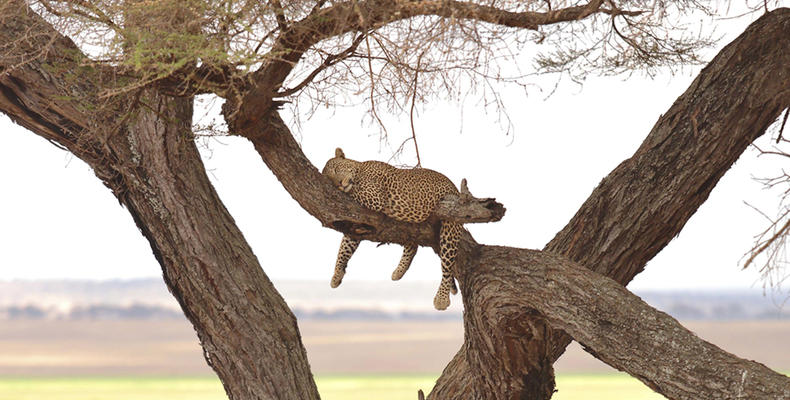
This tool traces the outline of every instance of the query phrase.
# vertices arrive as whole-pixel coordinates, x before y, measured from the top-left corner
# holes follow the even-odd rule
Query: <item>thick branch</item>
[[[651,307],[617,282],[589,270],[563,257],[544,252],[482,245],[479,258],[464,282],[464,291],[475,292],[476,306],[487,315],[494,330],[506,328],[510,323],[509,319],[522,313],[522,309],[533,308],[554,327],[566,331],[592,354],[608,364],[636,377],[656,391],[671,399],[699,399],[702,392],[706,399],[729,399],[733,398],[766,399],[790,398],[790,378],[775,372],[759,363],[738,358],[699,338],[670,316]]]
[[[690,86],[660,118],[638,150],[604,178],[566,227],[547,245],[546,250],[564,254],[609,276],[624,284],[630,281],[683,227],[689,218],[706,199],[718,181],[754,139],[762,135],[790,102],[790,26],[790,9],[779,9],[760,18],[715,57]]]
[[[67,149],[91,165],[98,165],[114,157],[97,138],[84,133],[91,128],[91,116],[86,110],[100,110],[109,106],[95,101],[99,90],[95,83],[102,80],[101,72],[80,66],[86,58],[71,40],[60,34],[29,8],[24,1],[14,0],[0,5],[0,110],[15,122],[60,147]],[[111,188],[118,175],[110,168],[94,167],[95,173]]]

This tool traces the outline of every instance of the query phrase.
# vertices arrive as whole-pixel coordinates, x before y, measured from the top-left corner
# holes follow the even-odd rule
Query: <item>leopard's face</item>
[[[345,159],[341,152],[334,158],[328,160],[322,171],[322,174],[328,177],[336,187],[345,192],[348,193],[352,190],[354,183],[353,177],[355,172],[357,161]]]

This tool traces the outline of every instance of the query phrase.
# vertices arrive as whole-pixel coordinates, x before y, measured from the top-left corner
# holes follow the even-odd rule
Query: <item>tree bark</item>
[[[21,125],[70,151],[88,163],[128,210],[151,246],[155,257],[162,267],[164,279],[198,334],[207,361],[219,376],[229,397],[233,399],[319,399],[294,316],[263,272],[256,258],[208,180],[191,132],[193,98],[166,97],[146,89],[124,98],[116,98],[116,119],[109,120],[89,110],[108,110],[97,97],[100,74],[88,68],[79,67],[82,56],[72,42],[58,34],[20,1],[13,1],[0,8],[0,43],[17,43],[19,57],[0,58],[0,110]],[[104,131],[102,121],[117,130],[110,132]]]
[[[474,316],[486,317],[477,325],[485,324],[497,331],[513,326],[515,320],[523,320],[524,309],[534,309],[539,313],[533,318],[543,318],[549,326],[565,331],[582,344],[586,350],[613,367],[628,372],[669,399],[785,399],[790,398],[790,379],[756,362],[738,358],[699,338],[670,316],[654,309],[617,282],[551,252],[482,245],[479,254],[470,266],[475,272],[466,275],[462,286],[470,293],[464,297],[475,306]],[[487,346],[498,346],[498,342],[488,342]]]

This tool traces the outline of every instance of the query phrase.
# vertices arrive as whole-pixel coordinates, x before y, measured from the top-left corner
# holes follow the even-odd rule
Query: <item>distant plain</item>
[[[225,398],[222,386],[205,361],[196,334],[159,278],[127,281],[0,281],[0,400],[217,400]],[[430,305],[435,288],[432,282],[368,282],[349,280],[340,290],[333,290],[324,282],[279,281],[278,287],[298,317],[301,335],[323,400],[366,400],[415,399],[418,387],[428,393],[437,377],[464,342],[460,300],[448,312],[436,313]],[[777,300],[757,292],[664,292],[640,294],[648,303],[671,314],[699,336],[743,358],[756,360],[778,371],[790,371],[790,351],[785,342],[790,333],[790,316]],[[558,400],[650,400],[663,398],[635,379],[617,372],[589,355],[574,342],[556,364]]]
[[[205,362],[195,333],[186,320],[85,320],[7,320],[0,324],[0,400],[153,400],[176,399],[217,400],[225,398],[222,387]],[[463,338],[462,321],[323,321],[308,320],[299,322],[303,339],[322,398],[326,400],[415,399],[418,387],[428,393],[438,375],[461,345]],[[649,400],[662,398],[633,378],[617,372],[588,355],[574,343],[556,365],[558,394],[554,398],[560,400],[635,400]],[[747,321],[733,322],[689,321],[684,324],[702,337],[742,357],[756,360],[780,371],[790,370],[790,354],[785,345],[790,328],[790,321]]]
[[[0,400],[221,400],[227,398],[217,377],[123,378],[72,377],[68,378],[0,378]],[[318,376],[316,381],[322,400],[393,400],[416,399],[418,387],[428,394],[437,375],[395,375],[340,375]],[[573,374],[557,376],[558,391],[552,400],[659,400],[663,397],[653,392],[638,381],[624,374]]]
[[[0,377],[71,376],[197,376],[214,374],[206,364],[194,330],[185,319],[169,320],[100,320],[96,321],[54,320],[7,320],[0,323]],[[439,374],[463,343],[462,321],[403,321],[305,320],[298,323],[313,372],[318,375],[379,374]],[[790,352],[786,344],[790,329],[790,320],[765,320],[761,321],[687,321],[683,324],[701,337],[740,357],[756,360],[780,371],[790,370]],[[558,373],[607,373],[615,371],[589,355],[574,342],[554,367]]]

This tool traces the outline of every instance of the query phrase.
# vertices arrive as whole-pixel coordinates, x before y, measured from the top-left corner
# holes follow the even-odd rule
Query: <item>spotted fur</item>
[[[369,209],[382,212],[392,218],[402,221],[417,223],[425,221],[435,209],[439,201],[448,193],[458,193],[457,189],[449,179],[438,172],[423,168],[407,169],[399,169],[383,162],[373,161],[358,162],[346,158],[339,147],[334,157],[327,162],[322,172],[326,176],[340,189],[349,194],[358,202]],[[452,272],[457,255],[458,245],[463,228],[461,224],[449,221],[441,221],[439,240],[439,254],[441,261],[442,279],[433,303],[436,309],[445,310],[450,304],[449,293],[456,294],[457,290]],[[334,289],[340,284],[345,273],[348,261],[360,242],[345,235],[341,244],[331,285]],[[399,280],[408,269],[416,253],[418,246],[413,244],[404,246],[404,251],[398,266],[392,274],[392,280]]]

